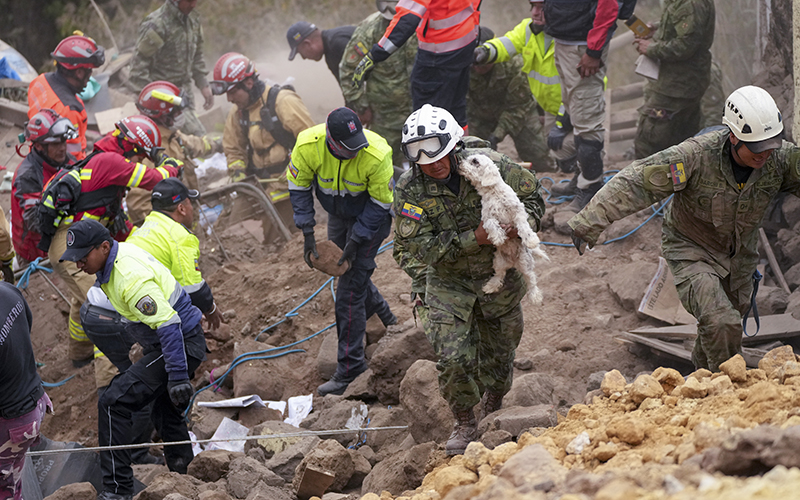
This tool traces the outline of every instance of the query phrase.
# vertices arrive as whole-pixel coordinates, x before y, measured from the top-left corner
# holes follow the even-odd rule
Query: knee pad
[[[582,174],[586,180],[591,182],[601,178],[603,171],[603,161],[602,157],[603,145],[602,141],[587,140],[579,136],[575,136],[575,141],[577,148],[577,160],[581,170]]]
[[[563,159],[556,159],[556,163],[560,171],[564,173],[574,173],[577,168],[577,153],[576,155]]]

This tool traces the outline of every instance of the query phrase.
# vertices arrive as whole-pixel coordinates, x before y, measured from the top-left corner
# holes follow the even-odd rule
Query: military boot
[[[456,420],[453,431],[450,436],[446,444],[446,454],[449,456],[463,454],[468,444],[477,438],[477,424],[473,408],[457,411],[453,409],[453,414]]]
[[[482,409],[478,421],[482,421],[487,416],[501,409],[504,395],[492,392],[487,390],[484,394],[481,401],[482,403]]]
[[[550,188],[551,196],[555,197],[572,196],[577,194],[577,185],[579,173],[576,172],[571,180],[567,183],[562,182],[558,183],[554,183]]]
[[[578,191],[575,197],[566,209],[576,213],[583,209],[600,189],[603,185],[602,178],[582,189],[578,187],[577,191]]]

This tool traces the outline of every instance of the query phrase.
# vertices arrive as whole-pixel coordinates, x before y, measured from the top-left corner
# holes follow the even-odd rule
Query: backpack
[[[291,151],[296,143],[296,139],[291,131],[287,131],[283,126],[277,114],[275,109],[277,97],[280,91],[284,89],[294,91],[293,85],[285,85],[283,86],[276,84],[269,89],[266,105],[261,108],[260,112],[261,122],[260,124],[263,129],[270,133],[277,142],[289,151]]]

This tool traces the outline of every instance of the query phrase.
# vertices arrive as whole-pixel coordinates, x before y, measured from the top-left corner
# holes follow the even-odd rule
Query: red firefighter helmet
[[[142,114],[155,120],[162,121],[174,113],[177,114],[186,106],[187,102],[182,91],[172,83],[164,81],[155,81],[145,86],[142,90],[137,100],[136,107]]]
[[[44,108],[39,111],[26,123],[25,130],[25,139],[32,142],[39,143],[55,143],[69,140],[77,137],[77,131],[68,118],[62,117],[52,109]]]
[[[104,64],[105,60],[104,51],[103,47],[97,45],[91,38],[80,35],[71,35],[61,41],[51,55],[55,60],[65,68],[69,70],[73,70],[77,68],[96,68]]]
[[[133,146],[131,149],[134,154],[143,154],[155,161],[156,154],[161,147],[161,134],[157,126],[152,119],[142,115],[135,115],[123,119],[115,124],[120,136]]]
[[[220,57],[215,65],[213,73],[214,80],[210,82],[211,91],[215,95],[221,95],[225,93],[233,87],[248,77],[255,75],[255,69],[254,64],[242,54],[231,52]]]

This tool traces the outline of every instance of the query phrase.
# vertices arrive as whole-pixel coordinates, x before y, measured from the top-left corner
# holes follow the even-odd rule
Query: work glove
[[[351,265],[357,254],[359,244],[356,240],[351,238],[347,242],[344,249],[341,257],[338,262],[339,267],[347,260]]]
[[[182,409],[186,407],[194,393],[194,389],[187,377],[187,379],[181,380],[170,380],[168,383],[168,390],[169,396],[173,404],[178,408]]]
[[[304,233],[304,251],[303,255],[306,263],[310,268],[314,268],[310,257],[312,253],[315,258],[319,258],[313,231]]]
[[[579,254],[582,256],[586,248],[587,242],[577,235],[573,230],[571,235],[573,243]]]
[[[3,277],[4,281],[5,281],[11,284],[15,284],[15,277],[13,269],[13,258],[5,261],[0,262],[0,270],[2,270]]]
[[[159,162],[158,167],[170,167],[176,169],[178,172],[177,177],[182,178],[184,168],[184,164],[181,160],[164,155],[159,158]]]
[[[352,79],[353,86],[357,88],[361,87],[362,83],[368,79],[375,63],[370,54],[368,52],[359,62],[354,71]]]
[[[243,170],[236,169],[229,172],[231,181],[232,182],[234,183],[243,181],[246,177],[245,171]]]
[[[569,115],[565,112],[561,112],[558,116],[555,125],[550,130],[548,134],[547,143],[549,149],[556,151],[562,148],[564,139],[573,129]]]
[[[489,63],[491,52],[489,48],[484,45],[482,45],[475,48],[473,54],[473,63],[480,65]]]
[[[490,148],[496,151],[497,150],[497,146],[500,141],[497,136],[496,137],[494,134],[490,134],[487,139],[490,144]]]

